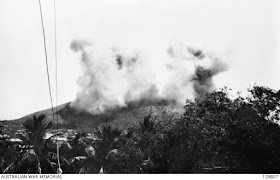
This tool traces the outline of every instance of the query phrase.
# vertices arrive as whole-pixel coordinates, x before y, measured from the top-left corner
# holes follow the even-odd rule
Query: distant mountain
[[[106,123],[118,128],[123,129],[127,128],[137,121],[141,121],[147,115],[151,112],[159,117],[162,116],[162,111],[167,108],[168,101],[162,100],[153,101],[144,100],[140,102],[129,103],[127,107],[119,108],[107,111],[103,113],[94,115],[86,112],[79,112],[70,106],[70,102],[57,106],[58,123],[58,127],[64,129],[74,129],[80,131],[91,132],[94,127],[102,125]],[[53,120],[52,113],[52,108],[40,111],[39,111],[15,120],[4,121],[0,121],[0,125],[13,131],[20,129],[22,124],[28,119],[32,119],[34,115],[37,116],[41,114],[46,114],[46,119],[52,121],[55,125],[57,119]]]

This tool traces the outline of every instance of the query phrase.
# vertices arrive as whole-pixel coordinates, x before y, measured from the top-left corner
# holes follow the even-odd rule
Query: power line
[[[54,32],[55,38],[54,36],[55,40],[55,80],[56,80],[55,82],[56,86],[55,84],[56,96],[56,109],[55,107],[56,114],[55,112],[56,116],[56,131],[57,135],[58,135],[58,117],[57,113],[58,109],[58,72],[57,49],[57,31],[56,14],[56,4],[55,0],[53,1],[54,11]],[[57,173],[61,174],[62,172],[60,165],[59,147],[58,142],[58,138],[57,139],[57,152],[58,162],[58,166]],[[59,136],[56,136],[57,137]]]
[[[54,118],[54,111],[52,97],[51,87],[50,80],[49,72],[48,63],[48,59],[46,45],[45,33],[44,26],[43,17],[42,15],[41,2],[42,1],[38,0],[40,9],[41,25],[42,25],[43,37],[44,44],[45,58],[47,73],[48,82],[49,92],[51,104],[52,110],[53,120]]]
[[[40,13],[42,29],[43,33],[44,47],[45,53],[46,67],[47,71],[48,83],[50,97],[51,105],[53,120],[55,120],[55,117],[53,104],[51,88],[49,72],[48,63],[48,59],[46,45],[45,33],[44,26],[43,18],[42,14],[41,1],[39,0]],[[55,32],[55,54],[56,68],[56,72],[55,76],[56,80],[56,87],[55,85],[56,91],[56,114],[57,112],[57,76],[57,48],[56,31],[56,13],[55,0],[54,1],[54,14]],[[57,173],[62,173],[62,171],[60,167],[59,146],[57,140],[57,150],[58,166]],[[58,116],[56,119],[56,131],[58,137]],[[58,138],[57,139],[58,141]]]
[[[55,72],[55,76],[56,82],[55,80],[56,86],[55,85],[56,90],[56,112],[57,114],[58,98],[58,73],[57,52],[57,30],[56,15],[56,5],[55,0],[53,1],[54,5],[53,3],[54,7],[54,27],[55,43],[55,69],[56,67]],[[58,122],[58,117],[56,114],[57,120],[57,124]]]

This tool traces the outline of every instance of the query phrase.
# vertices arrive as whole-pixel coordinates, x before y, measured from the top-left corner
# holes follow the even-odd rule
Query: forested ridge
[[[63,173],[279,173],[280,163],[280,130],[279,126],[280,104],[280,92],[263,86],[254,86],[248,90],[250,94],[246,98],[239,95],[235,98],[231,96],[228,88],[217,90],[194,100],[186,100],[183,116],[165,110],[162,116],[158,116],[151,111],[140,122],[136,122],[125,130],[107,124],[97,127],[92,127],[92,133],[77,132],[74,137],[66,137],[67,140],[60,141],[60,162]],[[22,130],[14,134],[20,141],[11,141],[11,137],[2,126],[1,128],[0,145],[0,172],[5,173],[56,173],[58,167],[56,149],[56,141],[59,133],[46,138],[46,132],[52,125],[50,121],[46,121],[44,114],[32,118],[22,124]]]

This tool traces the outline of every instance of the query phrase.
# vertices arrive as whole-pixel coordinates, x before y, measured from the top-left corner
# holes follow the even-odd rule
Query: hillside
[[[90,132],[95,127],[107,123],[115,127],[122,129],[124,129],[130,126],[135,122],[143,120],[143,117],[147,115],[151,112],[160,118],[162,115],[162,111],[168,107],[167,102],[163,100],[155,101],[147,101],[129,103],[128,106],[123,108],[118,108],[99,114],[94,115],[86,112],[79,112],[70,106],[70,102],[57,106],[57,112],[58,118],[59,128],[66,129],[74,129],[79,131],[83,131]],[[57,122],[53,120],[51,107],[50,109],[48,109],[36,112],[18,119],[7,121],[0,121],[0,125],[11,130],[11,131],[15,131],[21,128],[22,123],[29,119],[33,118],[34,115],[37,116],[41,114],[46,114],[46,120],[52,121],[54,125]]]

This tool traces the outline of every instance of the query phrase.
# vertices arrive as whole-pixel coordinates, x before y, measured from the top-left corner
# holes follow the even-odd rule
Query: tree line
[[[279,126],[280,104],[280,92],[263,86],[254,86],[247,91],[251,94],[244,98],[240,95],[233,99],[229,94],[229,88],[224,88],[207,94],[202,98],[198,98],[194,100],[187,100],[184,109],[184,114],[179,116],[165,111],[160,118],[151,113],[140,122],[136,122],[130,127],[122,131],[109,125],[94,128],[91,138],[87,133],[78,132],[73,138],[60,143],[60,156],[56,155],[56,135],[45,138],[45,134],[51,126],[50,122],[45,121],[45,115],[34,117],[23,124],[23,130],[15,134],[22,142],[11,142],[0,128],[0,172],[5,173],[57,173],[59,157],[62,173],[193,173],[279,173],[280,163],[280,130]]]

